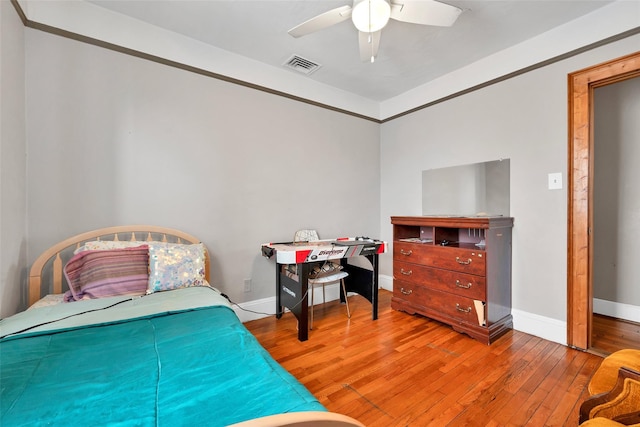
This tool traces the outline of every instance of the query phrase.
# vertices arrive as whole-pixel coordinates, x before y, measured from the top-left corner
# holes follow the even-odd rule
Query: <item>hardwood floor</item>
[[[516,331],[510,331],[488,347],[433,320],[396,311],[390,308],[391,292],[380,291],[379,320],[371,320],[371,306],[362,296],[350,296],[352,318],[347,320],[345,307],[336,301],[316,306],[314,327],[305,343],[297,341],[296,318],[288,312],[279,321],[272,317],[252,321],[245,324],[275,359],[307,387],[328,410],[348,415],[369,426],[577,426],[579,406],[587,396],[586,385],[602,359],[596,355],[571,349],[567,347]]]
[[[640,349],[640,324],[638,323],[597,314],[593,314],[591,351],[599,354],[606,355],[621,349],[630,348]]]

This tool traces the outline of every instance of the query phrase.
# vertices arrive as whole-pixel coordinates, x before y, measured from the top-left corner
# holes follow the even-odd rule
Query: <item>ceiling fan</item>
[[[439,26],[451,26],[462,12],[460,8],[432,0],[353,0],[353,6],[346,5],[328,11],[314,17],[287,31],[290,35],[297,38],[331,26],[351,18],[353,23],[359,32],[359,48],[361,60],[374,62],[379,46],[381,31],[386,25],[389,19],[416,24]]]

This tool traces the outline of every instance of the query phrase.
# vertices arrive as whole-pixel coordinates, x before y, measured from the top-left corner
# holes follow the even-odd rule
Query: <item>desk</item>
[[[365,297],[372,305],[372,317],[375,321],[378,316],[378,282],[379,254],[386,252],[387,246],[386,242],[372,239],[360,240],[352,238],[337,239],[295,243],[291,242],[283,243],[270,243],[262,245],[262,254],[269,259],[275,255],[276,267],[276,317],[280,319],[286,307],[298,318],[298,340],[303,341],[308,340],[308,278],[310,270],[317,264],[329,260],[339,260],[344,270],[350,274],[345,279],[346,292],[355,292]],[[373,268],[372,270],[353,265],[347,263],[347,258],[361,256],[369,260]],[[284,274],[284,266],[296,263],[298,281]],[[344,302],[346,297],[340,286],[340,299]]]

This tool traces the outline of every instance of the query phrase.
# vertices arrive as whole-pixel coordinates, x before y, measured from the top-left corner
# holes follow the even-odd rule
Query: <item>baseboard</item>
[[[515,309],[512,309],[513,324],[514,330],[522,332],[564,345],[567,345],[567,326],[566,321],[562,321]]]
[[[566,322],[515,309],[512,309],[513,323],[515,330],[532,335],[554,342],[564,345],[567,343],[567,327]],[[275,296],[267,298],[245,302],[233,306],[234,311],[243,323],[249,321],[267,317],[275,314]],[[326,301],[332,301],[339,299],[339,284],[334,284],[326,286]],[[393,290],[393,277],[385,275],[379,275],[379,288],[392,292]],[[322,303],[322,289],[319,287],[315,289],[314,299],[316,304]],[[637,311],[639,307],[634,307]]]
[[[514,320],[514,329],[555,342],[566,345],[567,341],[567,326],[566,321],[561,321],[514,309],[512,312]],[[640,323],[640,307],[622,303],[618,303],[605,300],[593,299],[593,312],[611,317],[628,320]]]
[[[567,327],[566,322],[515,309],[512,309],[513,324],[515,330],[539,337],[551,341],[564,345],[567,343]],[[380,275],[379,280],[380,288],[393,292],[393,277]]]
[[[566,321],[561,321],[518,310],[513,309],[512,313],[514,320],[514,329],[523,332],[565,345],[567,344],[567,326]],[[640,307],[627,304],[613,302],[604,300],[594,299],[593,304],[593,311],[596,313],[640,323]]]
[[[240,303],[232,305],[232,308],[242,323],[270,316],[275,315],[276,298],[272,297]]]
[[[275,315],[275,307],[276,305],[275,296],[236,304],[231,306],[242,323],[270,316]],[[326,301],[331,301],[339,299],[340,292],[338,283],[325,286]],[[393,292],[393,277],[379,274],[379,288]],[[314,304],[322,303],[322,288],[318,287],[314,289]]]
[[[594,298],[593,301],[593,311],[594,313],[635,322],[640,323],[640,307],[638,306]]]
[[[233,305],[232,307],[242,323],[249,321],[275,315],[276,305],[276,299],[275,296],[262,299],[245,302]],[[339,283],[329,285],[325,286],[325,299],[327,302],[339,299],[340,293]],[[323,300],[322,287],[316,287],[314,290],[314,304],[321,304]],[[311,303],[310,298],[309,300],[309,306]]]
[[[393,277],[391,276],[383,275],[379,275],[379,287],[380,289],[384,289],[388,291],[393,292]]]

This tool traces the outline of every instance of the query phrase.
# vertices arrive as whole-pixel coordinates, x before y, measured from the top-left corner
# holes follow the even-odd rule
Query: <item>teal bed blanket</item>
[[[268,415],[290,412],[325,410],[309,391],[277,363],[239,321],[234,312],[225,304],[211,305],[201,302],[195,307],[186,308],[163,302],[153,310],[142,310],[143,314],[132,317],[118,314],[141,302],[109,298],[99,304],[97,309],[72,307],[76,314],[46,312],[46,319],[69,317],[44,326],[36,314],[36,328],[25,330],[23,319],[11,323],[12,318],[0,321],[0,333],[6,336],[0,340],[0,426],[27,426],[47,425],[70,426],[194,426],[198,425],[221,426]],[[190,299],[201,301],[206,300],[201,290],[187,292]],[[162,297],[180,300],[172,290]],[[82,325],[78,318],[93,317]],[[140,299],[153,299],[151,295]]]

